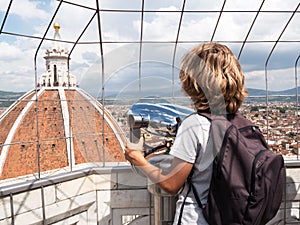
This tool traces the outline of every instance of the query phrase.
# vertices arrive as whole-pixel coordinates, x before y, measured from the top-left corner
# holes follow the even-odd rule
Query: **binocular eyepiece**
[[[148,117],[144,117],[141,115],[136,115],[130,114],[128,117],[128,123],[130,128],[132,129],[136,129],[145,128],[149,126],[150,120],[148,115]]]

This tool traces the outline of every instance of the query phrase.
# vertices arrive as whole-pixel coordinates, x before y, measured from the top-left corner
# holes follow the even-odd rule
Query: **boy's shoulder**
[[[201,115],[200,115],[196,112],[195,112],[191,114],[186,117],[182,122],[182,124],[189,125],[201,124],[205,124],[210,125],[210,121],[205,117]]]

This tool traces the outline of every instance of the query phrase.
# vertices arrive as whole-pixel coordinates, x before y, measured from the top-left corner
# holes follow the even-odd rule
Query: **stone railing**
[[[91,224],[112,225],[131,224],[140,225],[155,224],[154,214],[154,199],[148,190],[147,185],[147,180],[143,177],[133,172],[130,166],[126,165],[107,167],[101,167],[100,164],[87,164],[85,168],[78,169],[71,172],[61,173],[33,181],[23,181],[11,180],[2,182],[0,189],[0,225],[15,224],[15,225],[60,224]],[[300,206],[299,207],[300,197],[299,183],[300,181],[300,165],[287,162],[287,169],[286,192],[280,210],[275,218],[268,224],[299,224]]]

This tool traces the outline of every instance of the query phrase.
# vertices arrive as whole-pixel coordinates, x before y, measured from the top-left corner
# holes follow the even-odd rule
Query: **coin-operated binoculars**
[[[173,223],[174,217],[177,198],[169,194],[159,187],[159,186],[148,179],[148,191],[153,195],[154,201],[154,217],[155,225],[170,225]],[[147,160],[153,165],[165,171],[166,171],[170,168],[173,158],[174,157],[168,154],[167,155],[173,142],[169,139],[165,139],[162,144],[158,146],[152,147],[144,143],[144,155]],[[140,137],[142,136],[141,129],[149,127],[150,121],[149,117],[144,117],[140,115],[134,115],[130,114],[128,118],[128,121],[130,129],[130,141],[135,143],[139,141]],[[133,166],[133,168],[138,174],[143,175],[139,170]],[[165,153],[156,154],[154,153],[159,150],[160,152],[164,152],[161,150],[165,150]]]
[[[145,128],[149,126],[150,121],[149,117],[144,117],[141,115],[137,115],[129,114],[128,118],[128,122],[130,130],[130,141],[134,143],[138,142],[141,136],[141,128]]]

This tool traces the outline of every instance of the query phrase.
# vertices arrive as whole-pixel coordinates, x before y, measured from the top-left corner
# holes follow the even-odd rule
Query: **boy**
[[[180,67],[180,77],[183,91],[191,98],[196,111],[208,111],[214,114],[235,114],[245,99],[247,92],[244,88],[244,76],[240,64],[230,49],[224,45],[210,42],[198,46],[194,48],[186,54],[182,60]],[[160,169],[150,164],[143,156],[142,149],[143,143],[142,138],[138,144],[128,143],[125,149],[125,157],[133,165],[140,167],[144,174],[166,191],[175,195],[184,185],[192,169],[193,171],[192,181],[196,186],[202,204],[206,205],[212,171],[212,163],[214,156],[210,149],[206,147],[209,137],[210,121],[206,118],[196,113],[189,116],[181,123],[173,146],[170,153],[174,158],[170,168],[166,174]],[[192,192],[190,192],[184,202],[188,187],[184,187],[178,198],[174,223],[177,224],[182,204],[184,204],[182,216],[180,224],[199,225],[207,225],[201,209],[198,205]]]

